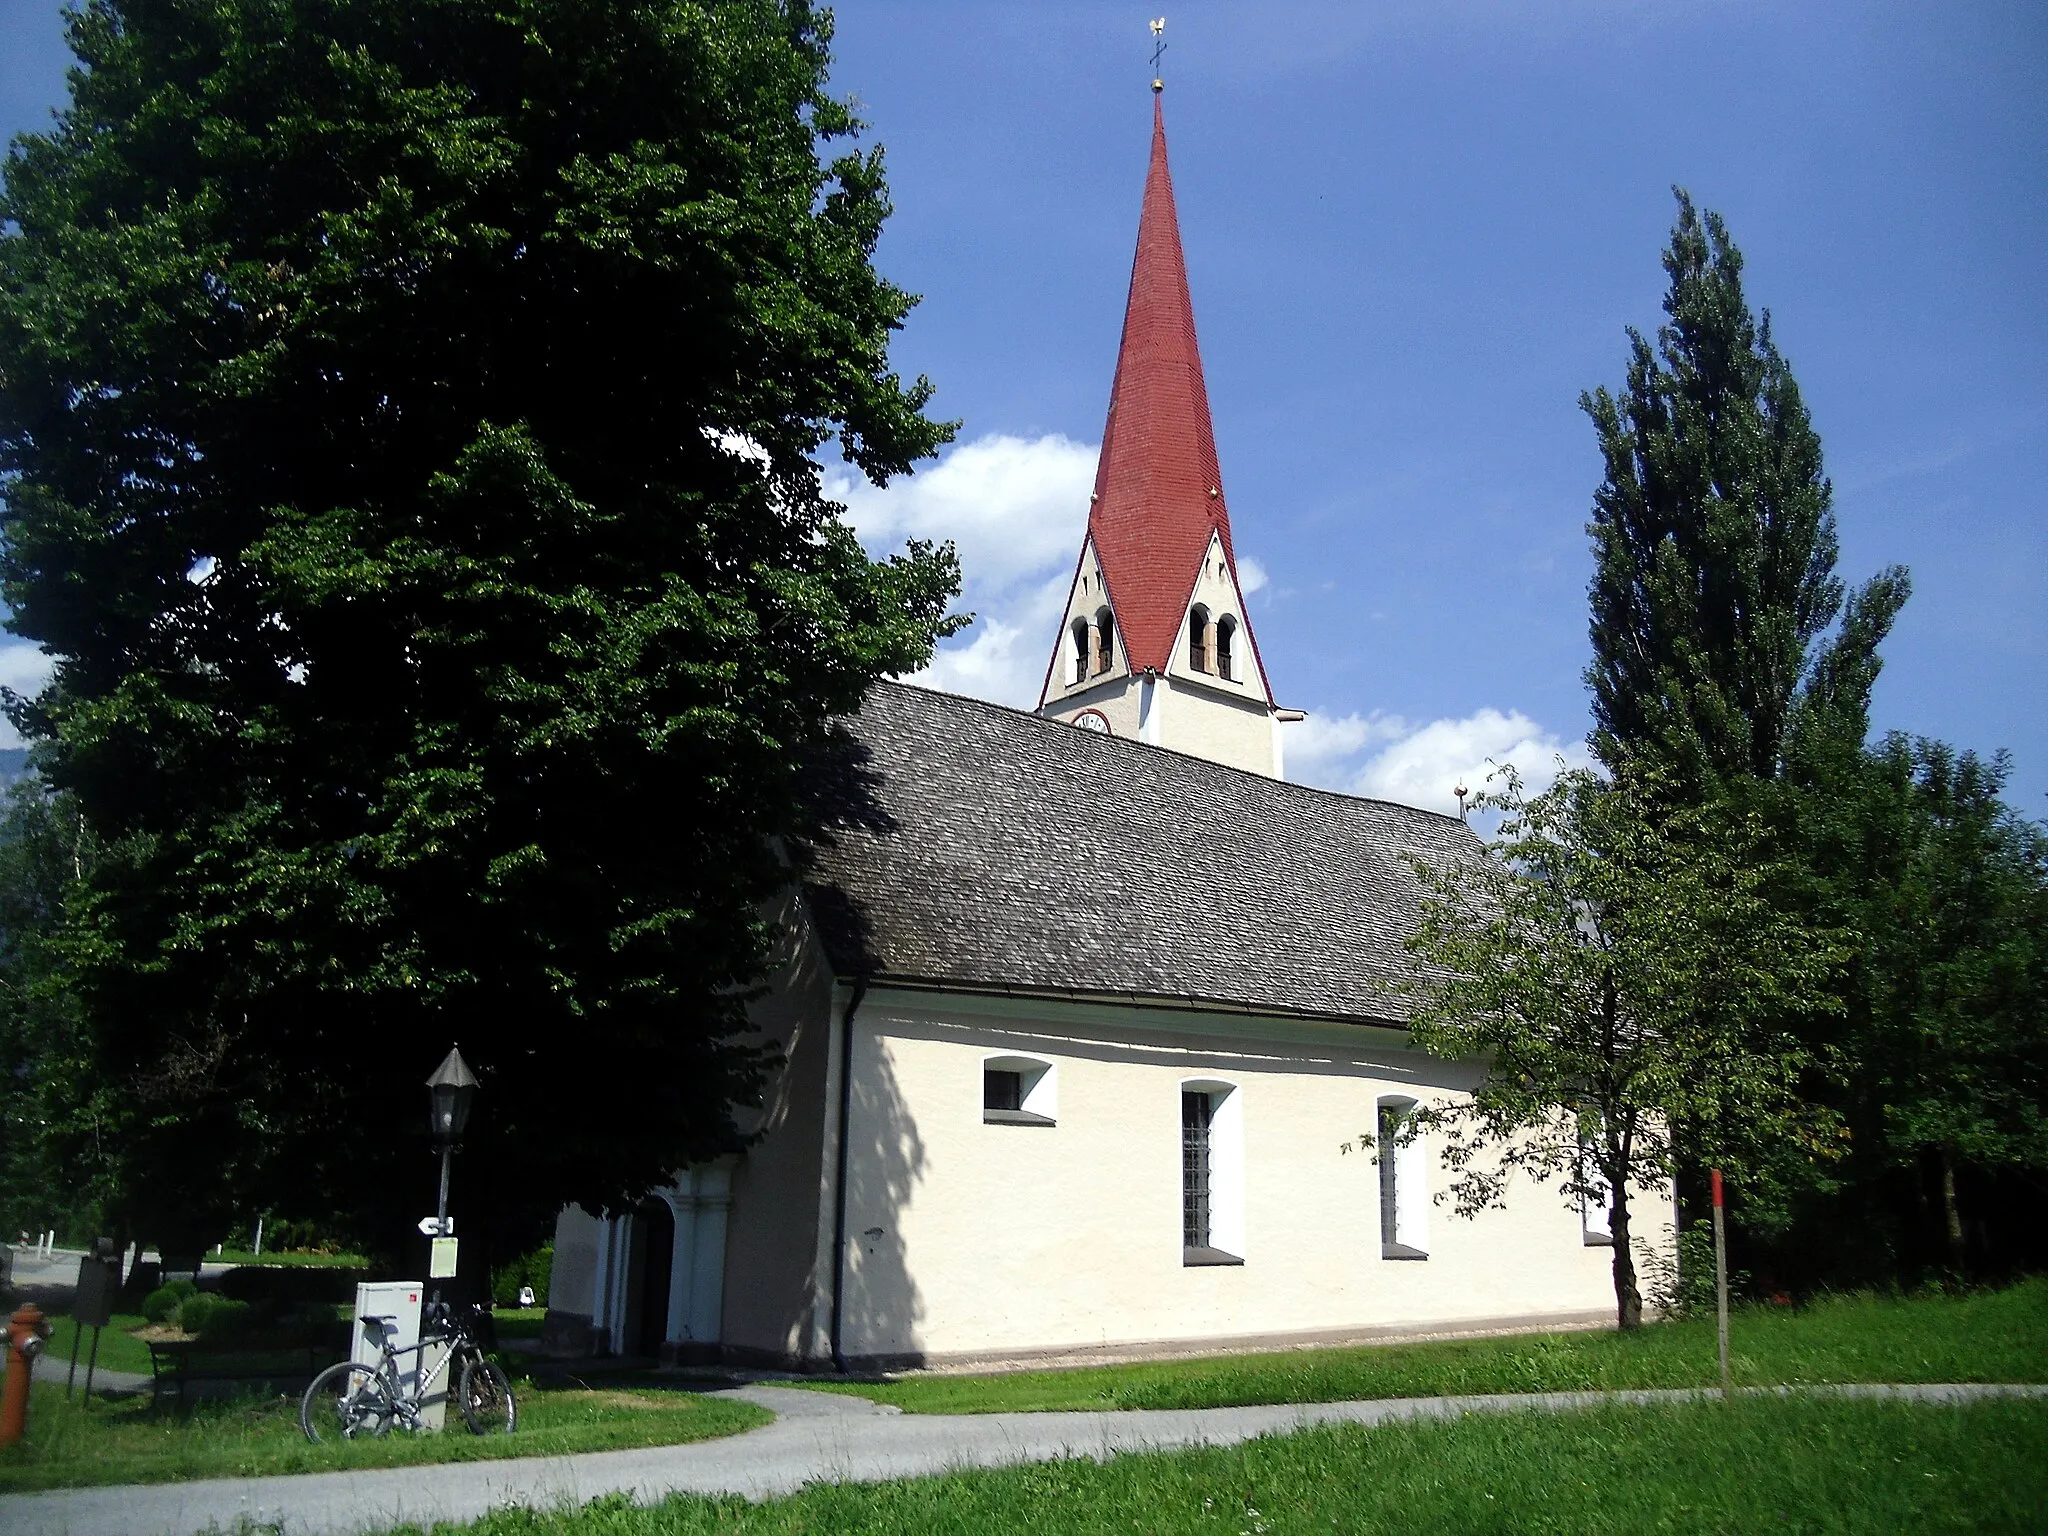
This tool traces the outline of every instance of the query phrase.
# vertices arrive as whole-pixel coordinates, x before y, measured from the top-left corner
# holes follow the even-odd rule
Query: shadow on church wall
[[[913,1277],[899,1217],[927,1172],[927,1151],[881,1043],[856,1017],[849,1142],[842,1346],[847,1355],[875,1364],[920,1353],[925,1302]]]

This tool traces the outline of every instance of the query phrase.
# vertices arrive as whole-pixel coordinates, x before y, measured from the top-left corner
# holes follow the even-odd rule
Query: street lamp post
[[[455,1142],[465,1128],[479,1083],[456,1048],[452,1049],[425,1083],[430,1092],[429,1129],[442,1150],[437,1211],[437,1229],[440,1236],[448,1236],[448,1203],[452,1153]],[[433,1299],[439,1301],[439,1285],[434,1288]]]

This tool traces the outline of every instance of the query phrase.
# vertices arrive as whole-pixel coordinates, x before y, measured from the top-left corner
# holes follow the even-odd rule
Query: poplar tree
[[[1681,189],[1676,223],[1662,261],[1670,282],[1655,343],[1631,327],[1627,382],[1618,397],[1601,386],[1579,402],[1596,428],[1605,470],[1588,527],[1596,560],[1590,588],[1594,751],[1610,769],[1645,758],[1684,795],[1699,797],[1735,779],[1778,779],[1790,754],[1831,739],[1861,746],[1880,645],[1911,589],[1905,570],[1891,566],[1848,595],[1836,571],[1838,539],[1820,443],[1790,368],[1773,341],[1769,314],[1753,315],[1742,286],[1743,258],[1717,213],[1700,214]]]
[[[924,413],[931,387],[890,371],[888,344],[914,302],[871,264],[889,204],[880,151],[854,147],[858,121],[826,87],[830,17],[797,0],[92,0],[70,16],[71,100],[52,129],[14,142],[0,199],[0,445],[9,626],[55,657],[54,682],[14,715],[97,842],[55,941],[82,1019],[73,1119],[115,1163],[109,1202],[142,1236],[189,1245],[258,1209],[333,1221],[379,1247],[432,1203],[421,1080],[455,1040],[483,1081],[455,1206],[527,1232],[564,1201],[619,1207],[690,1160],[736,1147],[766,1061],[745,1035],[745,1001],[769,954],[765,905],[790,879],[780,849],[809,823],[802,757],[875,680],[926,660],[958,584],[950,548],[871,561],[821,490],[819,455],[834,450],[881,483],[950,435]]]

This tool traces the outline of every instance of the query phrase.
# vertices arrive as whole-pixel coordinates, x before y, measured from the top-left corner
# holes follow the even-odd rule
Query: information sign
[[[104,1327],[110,1322],[112,1302],[119,1287],[119,1260],[87,1256],[81,1260],[73,1314],[79,1327]]]
[[[436,1237],[431,1244],[429,1279],[453,1279],[457,1273],[458,1239],[451,1237]]]

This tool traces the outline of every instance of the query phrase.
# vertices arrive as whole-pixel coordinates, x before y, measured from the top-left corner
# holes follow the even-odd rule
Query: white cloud
[[[878,490],[847,468],[827,470],[825,493],[848,506],[851,522],[865,545],[893,549],[906,538],[951,539],[958,549],[969,591],[1004,591],[1076,558],[1085,525],[1098,449],[1055,434],[1029,439],[999,433],[958,445],[932,466]]]
[[[846,504],[855,530],[871,552],[886,553],[911,537],[953,541],[960,554],[965,584],[960,606],[977,614],[973,626],[938,650],[931,665],[911,681],[1022,708],[1036,706],[1084,531],[1098,449],[1055,434],[1032,438],[997,433],[958,445],[931,467],[877,490],[846,468],[826,471],[825,493]],[[1461,780],[1475,792],[1485,784],[1488,760],[1514,763],[1533,792],[1549,784],[1559,755],[1575,766],[1586,761],[1582,747],[1566,743],[1519,712],[1487,708],[1461,719],[1415,722],[1389,714],[1316,715],[1284,728],[1288,777],[1297,781],[1443,811],[1456,811],[1452,788]],[[1238,555],[1240,587],[1249,595],[1269,586],[1269,574],[1257,559]]]
[[[1458,810],[1453,790],[1460,782],[1475,793],[1484,787],[1492,764],[1513,764],[1522,775],[1527,793],[1538,793],[1556,778],[1560,758],[1568,768],[1585,766],[1589,760],[1582,743],[1567,742],[1518,711],[1483,708],[1468,716],[1418,723],[1387,715],[1324,717],[1313,714],[1304,722],[1285,728],[1289,777],[1301,782],[1443,812]]]
[[[1368,717],[1354,713],[1342,716],[1310,711],[1306,719],[1283,727],[1288,777],[1294,781],[1330,788],[1344,788],[1356,770],[1353,761],[1364,748],[1398,738],[1411,728],[1400,717],[1376,713]]]
[[[963,642],[939,648],[930,666],[909,680],[919,684],[1027,709],[1037,704],[1070,585],[1068,574],[1064,570],[995,611],[983,609]]]
[[[954,541],[964,576],[961,607],[977,615],[974,625],[939,650],[930,666],[912,681],[1023,708],[1035,707],[1083,536],[1098,450],[1056,434],[1029,439],[998,433],[958,445],[928,469],[878,490],[845,469],[827,470],[825,493],[847,505],[854,530],[871,551],[884,554],[911,537]]]
[[[0,644],[0,685],[26,697],[39,693],[50,679],[53,664],[51,658],[32,642],[24,640],[9,640]],[[0,716],[0,748],[11,748],[21,745],[19,736],[4,718]]]

